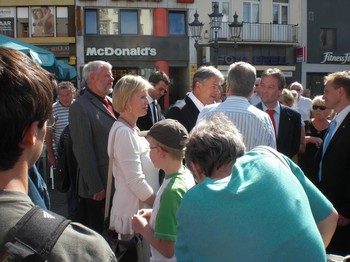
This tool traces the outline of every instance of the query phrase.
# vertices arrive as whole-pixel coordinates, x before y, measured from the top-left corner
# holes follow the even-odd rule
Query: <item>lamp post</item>
[[[233,22],[229,24],[230,34],[230,38],[233,39],[234,43],[234,48],[237,48],[237,40],[239,40],[241,35],[241,31],[243,26],[243,23],[242,22],[238,22],[238,16],[236,12],[235,13],[234,17],[233,15],[234,20]]]
[[[210,27],[214,32],[214,43],[208,44],[200,44],[199,42],[201,39],[202,31],[204,24],[200,22],[198,18],[199,16],[196,10],[193,22],[189,23],[190,30],[192,38],[195,40],[195,46],[197,54],[197,65],[202,65],[200,54],[197,49],[201,46],[206,46],[213,47],[214,51],[214,66],[217,67],[218,65],[218,50],[219,52],[218,34],[219,30],[221,30],[223,14],[219,12],[217,3],[215,3],[213,7],[213,12],[208,15],[210,19]],[[238,16],[235,11],[234,20],[233,22],[229,24],[230,34],[230,38],[233,39],[235,49],[237,46],[237,42],[240,38],[241,30],[243,26],[243,22],[238,22]]]
[[[190,29],[193,40],[194,38],[195,43],[194,45],[196,49],[197,59],[197,65],[200,64],[201,64],[200,57],[200,52],[199,54],[198,49],[199,45],[198,42],[201,38],[202,31],[204,24],[200,22],[199,22],[198,18],[199,16],[197,12],[197,10],[194,15],[194,21],[190,23],[189,24]]]
[[[208,15],[210,19],[211,28],[214,32],[214,46],[213,44],[214,52],[214,64],[217,69],[218,63],[218,53],[219,49],[218,38],[218,31],[221,30],[221,29],[223,14],[219,12],[217,3],[215,2],[214,6],[213,7],[213,11],[212,13]]]

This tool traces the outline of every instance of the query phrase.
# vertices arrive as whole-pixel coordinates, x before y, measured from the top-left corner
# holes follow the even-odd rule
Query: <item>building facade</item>
[[[170,91],[164,98],[164,108],[182,97],[191,89],[192,76],[200,65],[215,65],[225,74],[230,64],[237,61],[247,61],[256,67],[259,76],[267,67],[278,67],[284,71],[289,83],[301,77],[301,64],[296,63],[296,49],[301,46],[301,0],[192,0],[75,0],[45,1],[45,7],[41,0],[20,0],[10,1],[0,0],[0,32],[52,51],[58,59],[63,60],[77,68],[78,75],[77,86],[81,80],[81,72],[85,63],[95,60],[104,60],[111,63],[116,81],[126,74],[137,74],[147,78],[156,68],[165,71],[171,79]],[[199,20],[205,25],[196,50],[188,24],[193,21],[195,12],[199,13]],[[212,13],[214,4],[218,5],[219,11],[223,16],[221,28],[215,38],[208,14]],[[238,39],[231,39],[229,32],[229,25],[237,12],[239,22],[243,22],[242,31]],[[51,28],[43,20],[51,23]]]
[[[75,67],[76,63],[75,18],[75,4],[74,0],[62,0],[58,1],[50,0],[43,1],[37,0],[14,0],[12,1],[0,0],[0,33],[17,39],[27,43],[32,44],[50,51],[54,54],[60,65],[69,64]]]
[[[215,37],[212,31],[208,14],[212,13],[213,7],[215,3],[219,5],[219,10],[223,15],[221,28],[218,33],[218,67],[221,71],[225,72],[230,64],[237,61],[245,61],[254,65],[259,76],[264,69],[271,67],[278,67],[284,72],[287,78],[287,84],[296,79],[296,47],[300,44],[301,0],[237,0],[239,1],[220,0],[216,1],[207,1],[207,4],[197,3],[199,19],[204,25],[202,42],[205,46],[209,44],[212,46],[202,48],[201,53],[202,63],[210,63],[214,58],[214,51],[213,44]],[[229,24],[233,22],[235,13],[238,15],[238,22],[243,22],[242,30],[239,39],[232,39],[229,33]],[[195,10],[190,10],[192,18]]]
[[[208,0],[133,0],[125,1],[107,0],[81,1],[77,0],[77,64],[79,72],[85,63],[97,59],[108,61],[112,64],[114,77],[117,81],[122,76],[128,73],[141,75],[147,78],[153,70],[160,69],[166,72],[171,78],[171,89],[164,102],[165,107],[184,96],[190,89],[192,76],[199,66],[205,64],[214,64],[214,51],[217,51],[218,67],[225,75],[229,64],[238,61],[246,61],[254,65],[257,69],[259,74],[268,67],[278,67],[284,71],[289,79],[295,79],[296,62],[295,53],[300,37],[299,26],[301,19],[301,2],[288,0],[241,0],[237,1],[229,0],[212,1]],[[193,15],[197,11],[204,25],[202,37],[196,50],[187,25],[193,20]],[[212,13],[214,4],[219,5],[219,10],[223,15],[223,22],[216,42],[208,14]],[[243,21],[242,33],[236,45],[229,35],[229,24],[232,20],[235,11]],[[214,48],[214,41],[218,44],[218,48]]]
[[[350,6],[350,2],[346,0],[323,1],[315,0],[302,0],[303,19],[302,24],[304,25],[302,31],[302,44],[300,47],[302,56],[298,65],[298,72],[300,72],[300,78],[304,87],[310,89],[312,96],[323,94],[324,83],[323,82],[323,77],[328,74],[337,71],[350,70],[350,48],[349,44],[350,38],[350,33],[346,26],[350,23],[348,12]]]
[[[113,1],[97,0],[95,1],[77,1],[78,25],[77,32],[78,56],[77,63],[79,72],[85,63],[95,60],[102,60],[110,62],[113,67],[112,71],[116,82],[125,74],[136,74],[148,78],[153,71],[159,69],[168,74],[171,80],[170,92],[164,98],[164,107],[168,107],[175,100],[183,96],[188,89],[189,76],[188,72],[189,58],[189,40],[187,28],[188,21],[187,16],[189,8],[195,4],[191,3],[182,3],[183,1],[170,0],[128,1]]]

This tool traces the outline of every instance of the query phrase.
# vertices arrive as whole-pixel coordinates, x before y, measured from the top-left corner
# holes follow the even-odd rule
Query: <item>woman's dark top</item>
[[[298,163],[299,167],[303,170],[304,174],[310,179],[310,178],[312,174],[312,170],[314,159],[314,157],[318,149],[314,143],[310,142],[306,144],[305,152],[302,154],[298,154]],[[312,122],[313,121],[308,120],[306,121],[305,122],[305,136],[308,136],[319,137],[323,139],[326,133],[327,129],[320,131],[315,128]]]

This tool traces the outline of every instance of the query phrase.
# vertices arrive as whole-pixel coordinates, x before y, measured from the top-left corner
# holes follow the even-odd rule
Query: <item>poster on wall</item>
[[[10,37],[14,37],[14,18],[0,18],[0,34],[2,34]]]
[[[0,34],[2,34],[10,37],[14,37],[14,25],[15,9],[13,8],[0,8]]]
[[[43,7],[34,7],[31,9],[32,19],[32,37],[47,37],[54,36],[54,9],[51,7],[45,6]]]

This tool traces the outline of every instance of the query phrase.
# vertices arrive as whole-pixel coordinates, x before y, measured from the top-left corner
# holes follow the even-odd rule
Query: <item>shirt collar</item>
[[[337,114],[335,117],[337,122],[337,126],[338,125],[343,121],[350,111],[350,105],[347,106],[342,110],[338,113]]]
[[[205,107],[204,106],[193,93],[194,92],[190,92],[188,95],[188,96],[193,102],[195,104],[199,111],[203,111],[201,110]]]
[[[271,109],[274,109],[277,114],[280,114],[280,104],[278,101],[276,105],[274,108]],[[262,107],[263,111],[266,111],[268,109],[264,103],[262,101]]]

